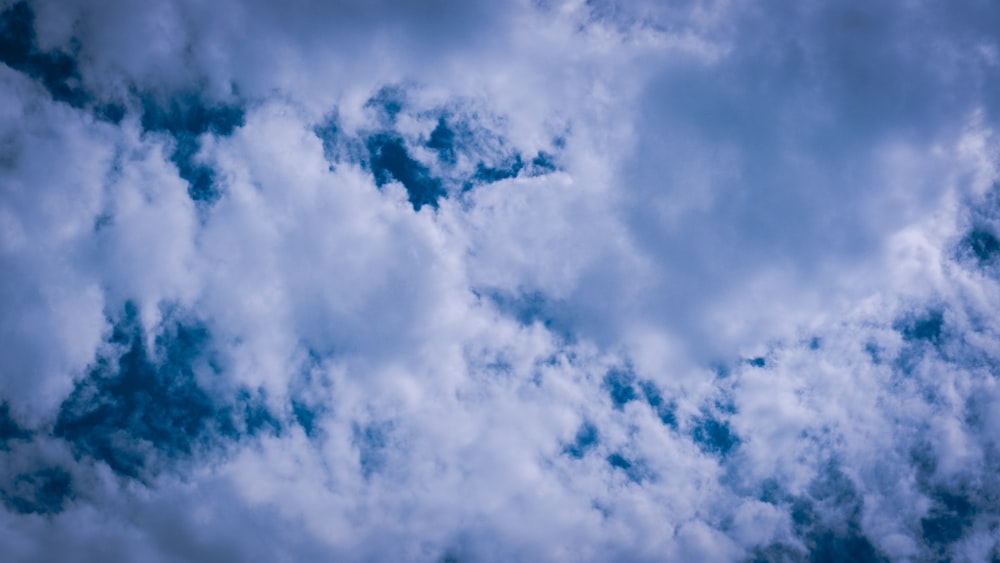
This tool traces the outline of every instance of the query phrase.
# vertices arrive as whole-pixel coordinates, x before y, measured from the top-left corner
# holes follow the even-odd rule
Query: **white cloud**
[[[102,313],[103,301],[99,276],[87,260],[92,251],[91,232],[102,202],[101,178],[113,151],[111,132],[64,106],[47,100],[44,91],[9,69],[1,68],[3,111],[2,118],[4,163],[0,171],[0,233],[0,268],[4,272],[0,286],[0,356],[4,357],[0,380],[0,393],[9,398],[18,417],[32,422],[48,416],[70,389],[72,382],[92,359],[106,326]]]
[[[995,497],[998,339],[996,259],[962,248],[971,229],[996,230],[995,9],[928,6],[687,2],[665,7],[651,2],[365,3],[168,2],[155,6],[34,2],[36,52],[70,52],[91,102],[53,103],[26,63],[0,68],[0,309],[0,400],[9,403],[13,420],[0,420],[0,456],[16,461],[0,472],[2,542],[17,561],[74,556],[93,560],[308,559],[383,560],[734,560],[787,555],[987,558],[998,549],[988,533],[1000,516],[984,499]],[[112,442],[144,453],[161,427],[180,429],[195,416],[189,447],[149,457],[140,479],[114,473],[107,453],[81,448],[56,420],[75,383],[99,364],[105,372],[168,373],[172,379],[143,395],[138,382],[93,384],[95,417],[133,408]],[[139,307],[147,356],[110,340],[128,302]],[[187,183],[193,169],[211,170],[219,198],[192,202]],[[47,466],[65,468],[72,492],[42,501]],[[177,322],[203,328],[205,341],[165,353]],[[408,188],[436,180],[448,196],[415,210]],[[90,116],[103,102],[124,103],[126,117],[117,124]],[[196,383],[209,393],[207,413],[183,407]],[[400,98],[398,112],[368,102],[382,88]],[[167,123],[150,132],[142,116],[161,103]],[[456,140],[444,149],[429,140],[442,122]],[[54,507],[45,517],[24,508],[29,502]],[[209,108],[230,107],[224,128]],[[243,413],[257,397],[262,421]],[[396,178],[376,186],[378,165]]]

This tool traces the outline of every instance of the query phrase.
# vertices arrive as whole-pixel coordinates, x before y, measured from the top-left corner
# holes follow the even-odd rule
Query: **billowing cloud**
[[[988,3],[682,2],[333,2],[101,3],[20,0],[0,9],[0,488],[0,544],[9,560],[663,561],[989,560],[999,557],[1000,433],[1000,217],[996,137],[1000,10]]]

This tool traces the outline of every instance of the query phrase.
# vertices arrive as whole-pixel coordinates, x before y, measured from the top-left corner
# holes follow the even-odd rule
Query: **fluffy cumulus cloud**
[[[1000,138],[1000,7],[991,2],[551,1],[480,2],[173,0],[157,3],[20,0],[0,3],[0,547],[8,561],[987,561],[1000,559]]]

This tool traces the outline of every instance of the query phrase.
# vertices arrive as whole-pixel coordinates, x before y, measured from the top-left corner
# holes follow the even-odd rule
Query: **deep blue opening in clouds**
[[[32,435],[29,431],[19,426],[11,415],[8,403],[2,402],[0,405],[0,451],[4,451],[9,449],[9,442],[16,440],[27,440]]]
[[[609,396],[615,409],[621,410],[628,403],[638,398],[634,385],[635,379],[634,375],[630,370],[614,368],[609,371],[604,378],[603,385]]]
[[[12,68],[22,72],[39,81],[55,100],[65,102],[74,107],[83,107],[92,99],[82,87],[76,60],[73,56],[60,50],[42,51],[38,48],[35,30],[35,14],[28,2],[21,1],[11,5],[0,14],[0,60]]]
[[[156,344],[162,359],[148,357],[145,336],[134,306],[129,305],[116,323],[110,342],[122,351],[118,357],[101,358],[85,379],[80,381],[71,395],[62,405],[53,434],[68,441],[78,455],[84,455],[106,463],[119,474],[135,478],[139,477],[153,457],[177,458],[190,455],[215,414],[214,402],[198,385],[191,367],[191,359],[201,352],[207,341],[207,334],[203,327],[177,325],[171,334],[158,338]]]
[[[806,550],[803,554],[797,546],[778,543],[757,550],[754,561],[767,561],[806,560],[812,562],[832,563],[842,561],[857,561],[866,562],[887,561],[861,529],[860,519],[863,511],[863,501],[852,482],[840,469],[836,462],[827,462],[824,469],[810,484],[806,496],[790,497],[775,484],[766,493],[767,500],[787,507],[791,520],[792,530]]]
[[[704,415],[695,419],[691,434],[692,438],[702,451],[723,456],[727,456],[740,442],[739,438],[733,431],[727,421],[721,420],[709,415]]]
[[[668,401],[664,399],[661,392],[653,382],[649,381],[640,381],[639,386],[649,406],[653,409],[657,416],[663,424],[675,430],[677,429],[676,405],[674,401]]]
[[[1000,255],[1000,242],[992,232],[985,228],[976,228],[967,234],[962,240],[960,244],[962,248],[968,249],[981,265],[990,264],[994,263]]]
[[[898,321],[894,324],[894,328],[902,333],[903,339],[909,342],[914,342],[925,341],[934,344],[940,344],[944,326],[944,317],[942,312],[937,310],[931,310],[921,314],[915,315],[910,318]]]
[[[449,127],[447,122],[444,117],[440,117],[434,130],[432,131],[426,144],[427,147],[437,152],[439,159],[443,162],[449,164],[454,164],[456,159],[455,145],[456,139],[455,132]]]
[[[221,434],[235,440],[243,436],[256,436],[261,434],[280,435],[283,430],[283,423],[269,409],[267,405],[268,401],[266,393],[261,390],[252,391],[246,388],[242,388],[237,391],[233,405],[225,406],[219,409],[215,416]]]
[[[75,453],[107,464],[115,471],[127,477],[143,479],[170,467],[177,461],[188,458],[200,450],[222,447],[226,443],[264,434],[279,435],[283,429],[281,421],[269,409],[264,391],[238,387],[230,394],[217,392],[215,398],[199,383],[196,369],[212,375],[215,371],[210,351],[211,336],[204,324],[189,318],[168,319],[154,339],[152,352],[147,350],[147,336],[139,321],[136,307],[129,303],[116,320],[110,341],[118,352],[98,359],[86,377],[77,383],[73,392],[62,405],[52,434],[67,441]]]
[[[974,506],[965,495],[954,494],[946,490],[938,490],[933,495],[934,503],[926,517],[922,518],[920,522],[923,538],[929,543],[936,546],[947,546],[961,539],[966,529],[973,523],[976,513]]]
[[[540,175],[556,171],[558,168],[556,164],[554,155],[550,154],[545,151],[539,151],[531,161],[531,169],[532,175]]]
[[[809,536],[807,545],[809,549],[809,562],[814,563],[835,563],[847,561],[862,563],[887,562],[887,558],[879,554],[868,538],[860,533],[857,525],[852,525],[846,533],[829,530],[824,530]]]
[[[568,445],[564,448],[564,452],[576,459],[582,459],[587,453],[595,448],[599,441],[599,434],[596,426],[590,422],[586,420],[577,431],[573,443]]]
[[[381,87],[366,103],[365,107],[374,109],[389,123],[394,122],[406,104],[406,93],[402,86],[395,85],[389,85]]]
[[[366,143],[369,153],[371,169],[377,186],[381,187],[393,180],[399,181],[405,188],[414,210],[419,211],[425,204],[437,209],[438,199],[447,195],[439,179],[432,177],[428,168],[410,156],[401,138],[388,133],[380,133],[370,136]]]
[[[191,199],[197,202],[213,203],[222,195],[215,182],[215,172],[211,166],[197,162],[196,156],[200,148],[200,136],[207,133],[219,136],[228,136],[237,128],[243,126],[245,121],[245,109],[240,105],[208,102],[195,93],[171,95],[165,99],[151,94],[142,97],[142,126],[147,131],[168,133],[174,141],[170,159],[177,166],[180,177],[189,183],[188,192]]]
[[[310,408],[305,404],[301,402],[293,400],[291,403],[293,415],[297,423],[303,430],[307,437],[315,437],[318,431],[317,422],[318,414],[315,410]]]
[[[494,166],[488,166],[482,162],[478,163],[475,174],[473,178],[474,183],[491,183],[518,176],[516,175],[525,167],[521,157],[518,153],[504,162]]]
[[[18,474],[12,479],[10,484],[0,489],[3,502],[8,508],[21,513],[50,514],[56,514],[63,511],[66,505],[74,496],[72,475],[60,467],[46,467],[33,472]]]

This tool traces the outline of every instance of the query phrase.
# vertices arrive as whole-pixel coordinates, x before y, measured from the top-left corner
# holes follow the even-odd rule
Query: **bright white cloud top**
[[[1000,6],[990,2],[635,2],[169,1],[151,3],[24,0],[0,5],[0,547],[5,561],[1000,561],[1000,177]]]

